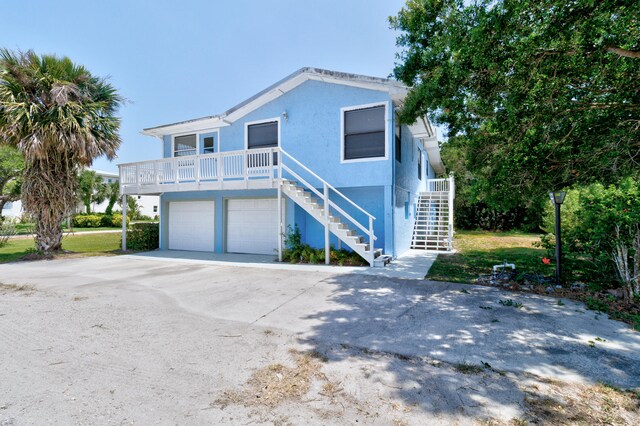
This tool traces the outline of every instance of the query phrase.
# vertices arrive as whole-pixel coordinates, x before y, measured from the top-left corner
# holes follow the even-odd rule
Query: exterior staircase
[[[292,180],[283,179],[281,188],[282,192],[318,221],[324,224],[327,220],[329,231],[334,234],[337,238],[370,263],[373,261],[372,266],[383,266],[390,261],[390,256],[382,256],[382,249],[373,249],[369,241],[363,236],[358,234],[355,229],[339,217],[325,212],[325,207],[319,198]]]
[[[432,179],[428,181],[427,187],[428,191],[421,193],[418,200],[414,227],[413,232],[411,248],[416,249],[439,251],[451,251],[453,239],[453,204],[454,194],[453,175],[446,179]]]

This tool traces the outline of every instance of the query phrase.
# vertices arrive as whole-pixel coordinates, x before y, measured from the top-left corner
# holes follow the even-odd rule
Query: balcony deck
[[[156,195],[167,192],[195,191],[200,190],[255,189],[276,188],[278,148],[266,148],[167,158],[119,165],[120,177],[120,190],[122,195]]]

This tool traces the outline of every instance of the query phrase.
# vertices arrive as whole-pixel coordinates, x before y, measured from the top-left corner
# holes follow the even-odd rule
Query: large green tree
[[[97,157],[104,156],[113,159],[121,142],[119,134],[120,120],[115,115],[123,100],[112,86],[102,78],[94,76],[84,67],[73,63],[69,58],[47,55],[39,56],[32,52],[15,52],[0,48],[0,139],[17,148],[24,157],[26,166],[23,176],[22,195],[23,207],[35,219],[36,249],[44,251],[53,251],[61,248],[63,234],[61,224],[76,203],[77,172],[83,167],[90,166]]]
[[[416,117],[427,114],[438,124],[448,127],[449,136],[464,136],[468,142],[466,161],[488,201],[506,208],[513,207],[525,198],[538,197],[550,189],[594,181],[611,182],[640,172],[640,5],[637,0],[478,0],[470,4],[461,0],[409,0],[397,16],[390,18],[391,26],[401,32],[396,42],[402,50],[394,71],[396,78],[413,87],[401,111],[402,121],[412,122]]]
[[[13,147],[0,144],[0,223],[2,220],[2,211],[6,203],[16,201],[20,198],[20,194],[21,182],[20,178],[24,168],[24,162],[19,152]]]

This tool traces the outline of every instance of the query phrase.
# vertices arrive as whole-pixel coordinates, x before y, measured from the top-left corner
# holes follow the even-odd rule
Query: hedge
[[[127,248],[134,250],[154,250],[159,248],[159,223],[133,223],[128,229],[126,234],[127,242]]]

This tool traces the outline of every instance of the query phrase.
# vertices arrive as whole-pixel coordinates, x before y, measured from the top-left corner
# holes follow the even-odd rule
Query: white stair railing
[[[368,239],[369,248],[366,259],[372,267],[375,255],[374,243],[377,238],[374,232],[374,225],[375,217],[361,207],[311,170],[284,150],[279,149],[280,154],[280,160],[278,163],[279,171],[278,176],[282,179],[282,170],[288,173],[307,189],[318,197],[323,203],[324,210],[325,240],[325,262],[329,264],[329,245],[327,232],[329,228],[329,217],[331,208],[338,213],[366,235]],[[364,225],[350,215],[333,200],[330,197],[331,193],[336,194],[340,200],[345,201],[352,206],[358,211],[364,214],[368,221],[367,226]],[[303,178],[290,167],[286,164],[289,160],[308,173],[322,184],[323,190],[319,191],[316,187]]]

